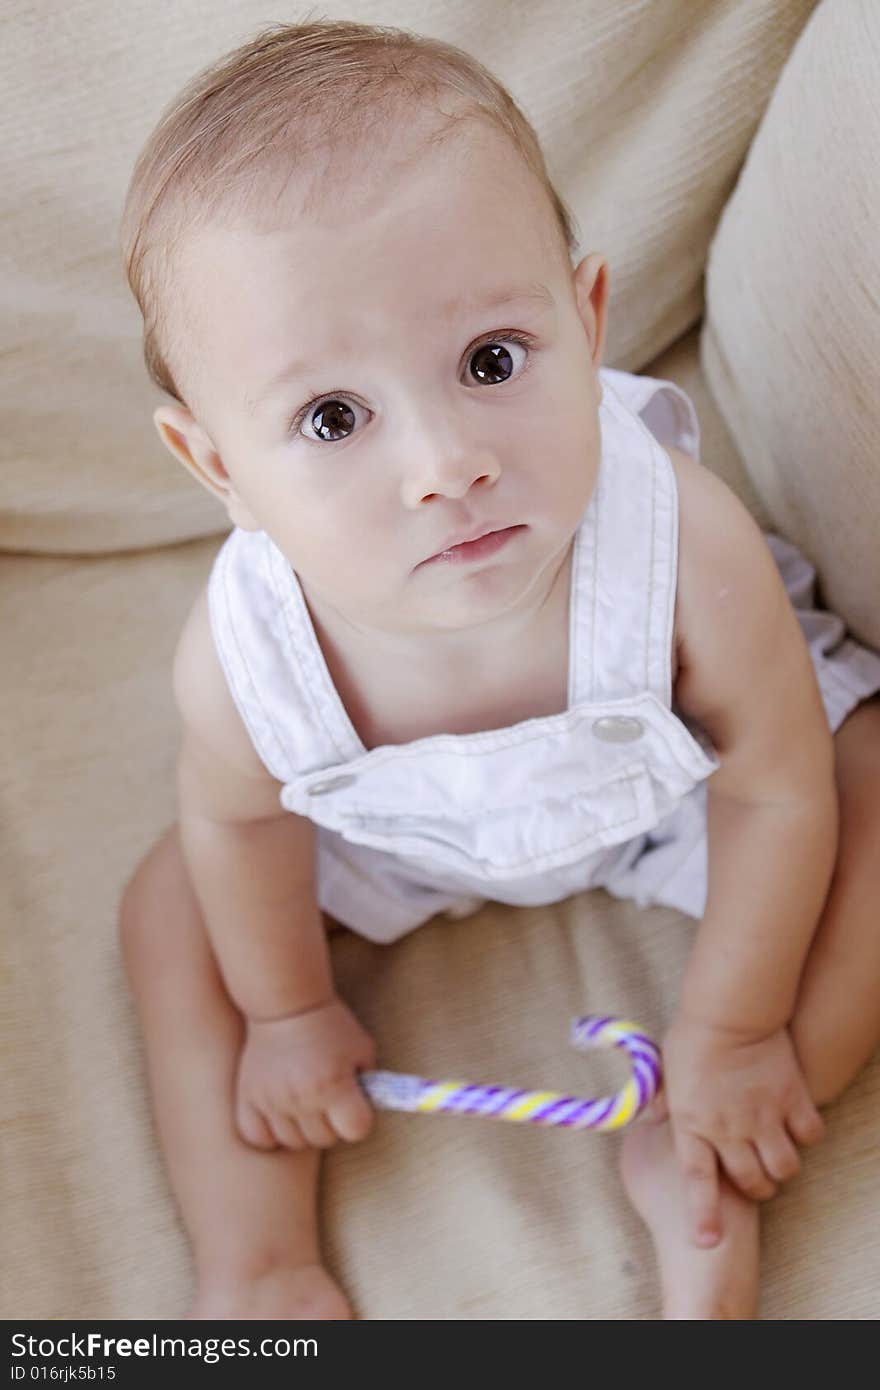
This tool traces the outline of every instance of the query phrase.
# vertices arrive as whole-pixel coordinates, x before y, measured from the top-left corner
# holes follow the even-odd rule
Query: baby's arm
[[[228,691],[210,631],[204,593],[195,604],[182,633],[174,660],[173,686],[183,725],[177,775],[182,848],[226,989],[246,1020],[246,1034],[237,1083],[236,1118],[243,1137],[262,1147],[274,1147],[276,1141],[296,1149],[306,1142],[324,1147],[338,1136],[354,1139],[367,1133],[372,1115],[353,1073],[374,1063],[372,1041],[335,993],[326,935],[315,889],[315,836],[312,822],[279,808],[279,782],[269,774],[257,756]]]
[[[821,1136],[822,1124],[809,1096],[788,1035],[802,967],[827,894],[836,854],[837,820],[833,744],[807,647],[770,551],[749,513],[718,478],[682,454],[672,454],[679,490],[680,536],[676,620],[679,669],[675,694],[679,709],[707,729],[721,764],[708,783],[708,896],[704,917],[685,973],[678,1015],[666,1043],[667,1093],[680,1159],[688,1181],[695,1229],[705,1231],[708,1243],[717,1236],[718,1188],[714,1148],[731,1178],[751,1197],[770,1196],[772,1181],[789,1176],[797,1164],[792,1142],[809,1143]]]

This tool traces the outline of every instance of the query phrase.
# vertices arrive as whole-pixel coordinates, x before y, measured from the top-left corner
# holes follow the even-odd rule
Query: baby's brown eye
[[[475,378],[485,384],[497,384],[510,378],[513,368],[512,358],[506,347],[497,342],[484,343],[476,349],[471,358],[471,370]]]
[[[336,441],[347,437],[354,427],[355,421],[354,411],[343,401],[334,399],[322,402],[311,415],[310,421],[318,438],[328,442]]]

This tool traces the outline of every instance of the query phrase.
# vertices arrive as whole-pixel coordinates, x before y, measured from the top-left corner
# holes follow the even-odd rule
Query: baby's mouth
[[[524,532],[527,528],[523,523],[488,531],[478,537],[446,548],[429,557],[416,568],[437,563],[457,564],[472,562],[494,555],[510,542],[518,534]]]

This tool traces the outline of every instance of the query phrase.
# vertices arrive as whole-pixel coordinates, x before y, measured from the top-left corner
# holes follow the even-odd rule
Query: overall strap
[[[264,531],[253,532],[234,528],[216,557],[208,583],[209,612],[215,644],[235,703],[260,757],[273,776],[285,782],[304,772],[355,757],[364,751],[332,685],[297,578],[285,558]]]
[[[697,455],[700,434],[693,406],[684,392],[669,383],[603,368],[599,375],[604,394],[600,406],[601,457],[596,486],[575,540],[570,639],[570,686],[573,703],[622,699],[648,690],[668,708],[671,704],[671,651],[677,574],[678,500],[674,473],[664,443]]]

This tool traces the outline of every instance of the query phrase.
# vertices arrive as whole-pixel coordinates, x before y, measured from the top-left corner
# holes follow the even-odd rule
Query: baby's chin
[[[451,631],[474,627],[492,620],[527,616],[542,607],[566,575],[572,540],[571,536],[550,555],[534,556],[524,544],[522,553],[514,555],[515,540],[488,559],[472,564],[458,564],[439,561],[420,567],[411,577],[412,584],[418,584],[417,606],[414,611],[410,600],[405,605],[422,630]]]

